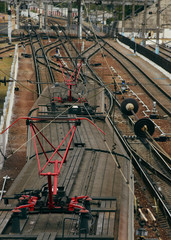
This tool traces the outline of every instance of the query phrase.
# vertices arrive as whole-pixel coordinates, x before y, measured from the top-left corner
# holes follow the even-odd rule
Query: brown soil
[[[7,159],[5,160],[3,169],[0,172],[0,190],[2,187],[3,181],[3,177],[7,175],[11,178],[8,180],[5,189],[6,190],[9,188],[16,177],[23,167],[26,161],[26,144],[22,146],[27,140],[27,128],[24,120],[21,120],[14,125],[14,126],[10,128],[9,135],[9,142],[7,146],[7,150],[6,155]],[[19,69],[18,73],[16,86],[19,87],[19,91],[15,91],[15,98],[11,123],[17,119],[21,117],[27,116],[34,102],[36,97],[37,97],[35,89],[35,85],[29,83],[25,80],[30,80],[34,81],[35,79],[33,62],[31,58],[25,58],[20,54],[24,51],[20,47],[19,52]],[[26,48],[26,53],[31,53],[30,47],[28,45]]]

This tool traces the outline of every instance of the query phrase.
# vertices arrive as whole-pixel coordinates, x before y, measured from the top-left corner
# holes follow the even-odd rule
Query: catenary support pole
[[[82,4],[81,0],[78,0],[78,38],[81,39],[82,39]]]
[[[159,54],[159,40],[160,26],[160,0],[158,0],[157,7],[157,13],[156,17],[157,15],[156,22],[156,44],[155,53],[158,54]]]
[[[72,4],[70,1],[68,4],[68,21],[67,26],[69,34],[71,31],[71,25],[72,11]]]
[[[45,14],[44,17],[45,15],[44,20],[44,28],[46,31],[47,25],[47,5],[48,7],[47,3],[44,3]]]
[[[144,12],[143,16],[142,29],[142,43],[141,43],[144,47],[146,45],[145,36],[146,24],[147,10],[147,0],[145,0],[144,5]]]
[[[125,25],[125,0],[123,0],[122,5],[122,34],[124,37]]]
[[[134,34],[135,28],[134,24],[135,18],[135,0],[132,0],[132,41],[134,41]]]
[[[15,29],[17,30],[17,34],[19,30],[19,9],[20,5],[18,4],[16,4],[16,22]]]
[[[9,3],[8,8],[8,37],[10,45],[11,43],[11,35],[12,29],[11,18],[12,20],[11,11],[11,7]]]

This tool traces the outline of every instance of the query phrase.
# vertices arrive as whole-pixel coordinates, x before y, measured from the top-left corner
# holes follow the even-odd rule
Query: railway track
[[[0,55],[11,51],[15,49],[15,45],[13,44],[10,45],[2,48],[0,48]],[[23,42],[25,46],[29,44],[29,42],[28,37],[26,37],[20,40],[22,42],[18,43],[18,46],[19,48],[23,47]]]
[[[106,44],[100,48],[102,48],[109,54],[114,58],[126,69],[127,73],[131,75],[131,76],[135,81],[148,95],[153,100],[157,102],[160,107],[164,112],[170,116],[171,116],[170,103],[171,97],[168,89],[168,91],[167,91],[161,88],[161,86],[157,85],[153,79],[152,79],[146,74],[134,63],[128,58],[121,53],[115,48],[110,44],[103,39],[99,37],[98,38]]]
[[[136,74],[134,69],[132,69],[132,72],[134,72],[134,74],[131,73],[131,74],[134,79],[153,100],[157,102],[160,107],[165,111],[165,113],[171,116],[171,112],[169,108],[169,103],[171,99],[170,95],[159,86],[140,69],[136,66],[137,72]],[[127,66],[126,68],[128,72],[130,71],[127,69],[131,69],[133,64],[132,62],[127,59],[125,62],[125,56],[123,56],[124,58],[121,62],[122,62],[122,66]],[[160,100],[158,100],[156,96],[160,96]],[[108,46],[111,48],[116,51],[112,46]],[[105,49],[109,54],[109,49],[108,51],[105,47]],[[126,63],[127,60],[130,63]],[[150,84],[148,83],[152,83],[152,85]],[[112,56],[114,56],[113,54]],[[149,87],[146,87],[147,86]]]
[[[163,177],[165,173],[166,174],[171,175],[167,172],[170,172],[170,168],[169,165],[166,169],[166,171],[164,171],[163,175]],[[166,190],[166,194],[169,198],[169,193],[168,195],[169,191],[169,186],[168,184],[168,189]],[[168,96],[166,97],[170,99],[169,95],[165,92],[164,91],[164,95]],[[161,167],[157,168],[161,170]],[[166,112],[168,113],[167,109]],[[94,51],[95,53],[97,52],[95,51]],[[157,88],[159,87],[157,86],[156,86]],[[160,158],[162,158],[161,155]],[[170,159],[167,160],[170,161]],[[170,200],[167,201],[170,202]],[[98,52],[98,49],[97,50]],[[98,80],[98,77],[97,78]],[[159,88],[160,90],[160,87]],[[139,156],[138,157],[139,159]],[[156,160],[157,162],[157,159]],[[165,185],[165,182],[164,183]]]
[[[159,173],[160,172],[159,170],[163,169],[163,173],[162,177],[163,176],[166,174],[170,177],[169,171],[170,173],[170,169],[169,165],[165,164],[165,162],[161,155],[158,152],[157,159],[156,157],[154,168],[156,167],[156,172],[158,168]],[[157,88],[160,92],[161,95],[161,92],[168,103],[167,105],[169,106],[170,96],[169,94],[162,89],[156,84],[154,82],[152,79],[142,72],[142,70],[138,68],[138,70],[143,76],[143,77],[147,78],[146,83],[145,81],[144,85],[148,85],[148,84],[147,80],[153,83],[153,88],[155,85],[155,92]],[[83,57],[87,52],[88,57],[89,55],[88,59],[90,58],[100,50],[100,48],[98,48],[96,44],[95,44],[84,52],[82,53]],[[102,48],[106,50],[106,48],[105,46],[107,45],[114,50],[117,51],[118,54],[120,54],[117,50],[113,48],[110,44],[106,43],[105,44]],[[161,159],[162,163],[162,166],[158,166],[155,165],[157,165],[156,163],[158,159]],[[168,184],[168,189],[166,190],[165,195],[169,197],[169,186]],[[161,108],[166,110],[165,111],[165,112],[170,115],[170,110],[169,110],[164,107]],[[92,77],[96,77],[96,81],[99,81],[99,77],[95,76],[94,72]],[[113,54],[111,54],[111,51],[107,50],[107,52],[114,57]],[[137,68],[131,61],[130,63],[129,59],[125,59],[129,61],[129,63],[132,64]],[[142,84],[139,80],[135,80],[139,83],[137,84]],[[151,93],[149,93],[151,91],[147,91],[149,95],[151,96]],[[165,170],[161,167],[164,165],[165,166]],[[88,66],[89,70],[91,67],[92,66]],[[138,159],[141,157],[139,156],[136,158]],[[167,198],[168,200],[168,202],[170,202],[169,198]],[[125,64],[123,63],[121,64],[125,66]],[[162,104],[159,103],[160,107]],[[100,81],[99,83],[101,84],[102,82]],[[152,98],[155,100],[156,100],[156,98]],[[115,57],[116,59],[116,55],[115,53]],[[130,66],[126,68],[130,68]],[[167,160],[170,161],[170,159]],[[162,184],[162,183],[161,183],[158,185]],[[169,216],[171,214],[167,215]],[[104,44],[104,39],[103,42]],[[91,71],[93,72],[92,69]],[[152,165],[153,167],[153,162]],[[165,185],[165,180],[164,183]],[[92,51],[92,55],[91,53]],[[122,57],[124,57],[123,55]],[[168,179],[170,179],[169,177]],[[167,212],[169,213],[169,211]],[[118,61],[118,58],[117,59]],[[134,77],[135,79],[135,76]],[[103,84],[102,85],[103,87]],[[149,153],[148,154],[149,156]],[[151,162],[151,159],[150,160]]]
[[[161,56],[169,61],[171,60],[171,54],[170,50],[165,48],[161,46],[159,48],[159,52],[160,56]],[[155,47],[150,45],[149,44],[148,48],[153,50],[154,51],[155,51]]]
[[[96,52],[93,47],[95,46],[91,47],[84,52],[86,52],[91,50],[89,49],[94,49],[92,51],[96,53]],[[164,95],[167,96],[168,99],[170,99],[170,97],[167,93],[163,91]],[[89,53],[89,58],[93,56],[93,54],[92,56],[90,52]],[[84,53],[82,54],[84,57]],[[98,47],[97,50],[98,52]],[[86,77],[87,77],[87,76],[86,75]],[[155,100],[156,100],[156,99],[155,98]]]
[[[115,220],[115,214],[116,210],[113,210],[116,204],[116,198],[113,197],[114,193],[114,186],[113,180],[108,187],[108,193],[107,198],[104,197],[106,194],[107,175],[108,177],[107,171],[113,163],[109,152],[102,152],[98,145],[92,146],[96,143],[95,138],[99,138],[99,134],[90,137],[90,133],[92,134],[93,129],[89,130],[89,126],[87,124],[84,131],[83,138],[87,135],[86,140],[87,149],[76,147],[75,143],[72,143],[71,150],[73,147],[73,153],[69,153],[69,157],[70,161],[68,161],[62,177],[59,183],[65,186],[67,195],[74,194],[74,196],[81,193],[82,189],[83,175],[89,174],[85,176],[86,182],[84,182],[84,189],[88,192],[94,195],[93,199],[95,206],[101,202],[103,203],[99,210],[93,208],[92,211],[94,222],[91,229],[91,234],[97,233],[97,237],[93,237],[93,239],[109,239],[113,238],[113,234],[118,235],[118,230],[114,232],[113,226],[114,222],[118,224]],[[16,185],[17,189],[22,191],[26,188],[35,188],[40,189],[45,180],[43,179],[36,183],[37,173],[36,167],[32,169],[35,169],[27,174],[21,173],[20,178],[22,177],[24,181],[19,181]],[[52,144],[56,144],[56,140],[55,135],[59,136],[59,141],[63,137],[69,126],[64,127],[64,125],[61,121],[60,127],[54,131],[47,129],[42,132],[46,135],[50,133]],[[39,227],[40,223],[45,228],[47,221],[43,219],[43,215],[38,215],[35,217],[31,215],[29,220],[34,222],[34,227],[29,227],[29,231],[33,236]],[[79,163],[77,162],[82,162],[83,155],[87,156],[84,164],[88,166],[88,172],[85,172],[82,176],[81,172],[84,171],[84,166],[79,167]],[[93,163],[94,162],[101,161],[100,168],[92,170],[93,164],[89,165],[89,156]],[[67,229],[73,236],[73,228],[76,234],[78,234],[78,231],[76,227],[69,227],[67,225]],[[95,186],[93,191],[92,186],[94,180],[97,184],[99,181],[99,176],[102,184],[98,184],[98,192]],[[62,231],[61,223],[60,223],[58,226],[58,231],[59,237]],[[51,109],[51,105],[46,110],[41,113],[49,115],[49,108]],[[32,164],[35,165],[31,159],[35,157],[33,156],[28,163],[30,170]],[[109,217],[104,214],[104,211],[110,211]],[[82,178],[82,180],[75,182],[75,178]],[[7,236],[3,233],[0,238],[3,239]],[[40,146],[38,149],[40,156],[42,151]],[[120,194],[118,189],[115,189],[115,194]],[[38,73],[41,81],[42,80],[42,76],[39,71]],[[41,65],[45,65],[45,61],[41,60]],[[38,40],[32,43],[38,45]],[[109,224],[103,226],[103,221]],[[28,231],[27,227],[21,232]],[[55,220],[61,222],[61,218],[59,215],[59,220]],[[75,167],[71,166],[75,161]],[[104,180],[100,176],[106,176]],[[91,236],[86,238],[91,240]],[[49,97],[45,98],[48,102]],[[39,51],[39,47],[37,47],[37,51]],[[49,148],[45,151],[49,152]],[[94,157],[98,154],[98,158]],[[98,172],[96,175],[94,171]],[[94,142],[92,140],[94,136]],[[102,160],[106,158],[106,161]],[[104,234],[107,237],[103,237]],[[44,147],[45,142],[43,142]],[[73,170],[71,173],[71,168]],[[118,211],[117,215],[120,213]],[[100,140],[103,142],[103,139]],[[13,189],[14,191],[15,185]],[[123,165],[124,168],[124,162]]]
[[[86,148],[82,145],[81,150],[76,146],[74,141],[71,146],[73,153],[69,153],[70,159],[74,158],[75,166],[72,166],[71,161],[67,163],[63,176],[60,180],[61,184],[65,185],[67,193],[73,195],[83,194],[94,194],[100,197],[107,194],[111,196],[118,196],[117,201],[121,201],[119,189],[120,189],[116,183],[119,176],[120,175],[118,169],[121,169],[126,177],[124,180],[124,187],[128,186],[131,181],[131,168],[127,158],[125,158],[127,152],[135,167],[149,187],[151,192],[159,201],[160,207],[164,213],[165,217],[162,220],[166,223],[165,218],[166,218],[170,224],[170,210],[167,205],[170,204],[170,199],[168,199],[169,190],[166,186],[166,190],[159,191],[156,187],[156,181],[160,181],[160,187],[170,183],[169,175],[164,178],[166,171],[159,166],[157,170],[157,165],[150,170],[150,166],[146,167],[142,164],[143,160],[141,156],[136,152],[129,139],[122,137],[128,134],[123,131],[124,127],[128,129],[127,123],[121,127],[115,120],[115,115],[117,111],[117,117],[126,122],[120,111],[120,100],[116,99],[116,95],[112,91],[108,89],[103,81],[95,72],[91,64],[89,64],[90,58],[86,63],[87,72],[82,71],[81,76],[81,81],[87,80],[88,81],[93,82],[93,91],[91,87],[86,86],[86,91],[91,95],[97,94],[99,86],[103,89],[104,87],[106,94],[106,98],[105,102],[107,111],[107,121],[112,127],[115,141],[111,141],[110,148],[111,150],[117,141],[121,142],[126,154],[122,154],[122,156],[125,160],[119,158],[119,151],[120,144],[112,151],[103,150],[101,146],[105,146],[105,138],[100,139],[98,134],[96,135],[90,135],[93,131],[87,124],[87,122],[82,124],[84,126],[77,132],[78,136],[82,136],[81,144],[85,143]],[[119,213],[113,213],[106,218],[104,213],[99,213],[99,218],[94,216],[95,225],[91,230],[93,235],[95,232],[99,235],[104,234],[115,234],[116,239],[119,233],[117,227],[119,224]],[[79,57],[85,57],[86,53],[91,58],[101,50],[95,43],[80,54],[76,49],[74,45],[67,38],[65,44],[62,44],[63,36],[58,35],[59,40],[49,48],[52,50],[59,41],[61,42],[60,47],[66,57],[72,60],[72,56],[68,50],[67,44],[72,46],[72,51],[75,51],[74,57],[79,53]],[[50,135],[52,142],[55,141],[54,134],[59,136],[62,140],[69,126],[64,127],[64,124],[58,124],[61,126],[54,132],[47,128],[43,131],[44,135],[48,134],[50,130]],[[44,56],[51,50],[43,50],[42,51],[43,45],[36,47],[35,55],[41,55],[40,61],[38,57],[39,63],[44,66],[51,61]],[[34,233],[43,220],[45,228],[47,224],[47,218],[44,222],[43,217],[37,216],[37,218],[31,217],[34,222],[35,220],[35,225],[31,232]],[[112,199],[104,201],[102,205],[103,208],[114,207],[116,203],[115,199]],[[33,176],[30,188],[34,185],[38,188],[45,181],[43,180],[36,184]],[[82,166],[78,164],[82,159],[83,155],[86,155],[86,161]],[[46,111],[39,111],[44,115],[51,114],[45,104]],[[73,231],[74,217],[68,231],[71,233]],[[75,62],[73,61],[66,70],[73,72],[71,68],[72,64],[75,68]],[[101,182],[95,172],[98,168],[99,172],[100,170]],[[57,65],[51,69],[60,72],[59,67]],[[115,218],[115,232],[113,233],[111,229],[114,223]],[[116,156],[114,167],[112,162],[113,158],[112,155]],[[99,126],[103,126],[104,127],[102,122],[98,121]],[[154,174],[154,178],[152,180],[149,174]],[[165,223],[165,228],[168,232],[168,225]],[[129,131],[133,136],[133,132],[130,127]],[[34,44],[38,44],[39,40],[35,40]],[[107,228],[106,227],[106,222],[110,222],[110,223]],[[97,137],[100,142],[100,145],[96,141]],[[106,49],[105,42],[102,49]],[[100,99],[96,99],[96,103],[99,103]],[[73,169],[72,173],[68,170],[72,168]],[[76,179],[79,184],[74,184]],[[50,73],[50,79],[53,79],[52,75]],[[137,139],[141,145],[141,139]],[[41,148],[39,148],[39,152],[41,155]],[[35,158],[34,154],[30,159]],[[151,156],[150,161],[155,157]],[[47,68],[51,68],[50,63]],[[43,79],[42,74],[39,79]],[[53,80],[50,84],[55,84]],[[89,117],[93,118],[89,112]],[[36,174],[36,169],[32,174]],[[61,233],[61,228],[58,232]],[[76,228],[74,233],[77,233]],[[113,167],[111,170],[111,163]],[[111,181],[111,175],[113,178]],[[118,208],[122,211],[120,207]]]

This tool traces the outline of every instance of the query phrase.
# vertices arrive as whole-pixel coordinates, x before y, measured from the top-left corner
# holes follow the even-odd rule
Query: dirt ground
[[[2,170],[0,170],[0,190],[2,187],[3,181],[3,177],[7,175],[11,178],[8,180],[5,189],[6,191],[10,187],[16,177],[23,167],[25,163],[26,159],[26,144],[22,146],[27,140],[27,127],[24,120],[20,120],[20,121],[10,128],[9,135],[9,142],[7,146],[6,159],[4,163],[4,166]],[[17,119],[21,117],[27,116],[37,96],[36,91],[35,85],[28,83],[27,80],[31,80],[34,81],[35,79],[33,62],[31,58],[25,58],[20,54],[24,51],[20,47],[19,52],[19,69],[18,73],[16,86],[19,87],[19,91],[15,91],[15,99],[14,103],[12,116],[11,123]],[[30,47],[28,45],[26,48],[26,53],[31,53]]]

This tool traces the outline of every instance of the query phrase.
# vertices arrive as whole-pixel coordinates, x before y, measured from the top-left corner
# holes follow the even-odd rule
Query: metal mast
[[[125,0],[123,0],[122,7],[122,35],[124,35],[125,23]]]
[[[82,1],[80,0],[78,0],[78,38],[81,39],[82,39]]]
[[[142,41],[142,45],[145,46],[146,41],[145,40],[145,36],[146,22],[147,8],[147,0],[145,0],[144,5],[144,13],[143,17],[142,30],[142,36],[143,40]]]
[[[156,26],[156,44],[155,53],[158,54],[159,54],[159,40],[160,26],[160,0],[158,0],[157,7],[157,11]]]
[[[134,30],[135,32],[134,25],[135,11],[135,0],[132,0],[132,41],[134,41]]]

